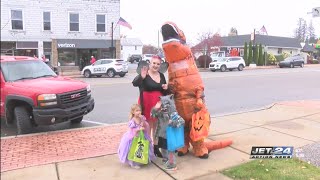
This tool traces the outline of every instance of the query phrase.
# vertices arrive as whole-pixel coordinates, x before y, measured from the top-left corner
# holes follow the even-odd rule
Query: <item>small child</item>
[[[148,133],[150,128],[148,122],[147,124],[146,118],[142,115],[141,114],[141,109],[140,105],[136,104],[133,104],[131,108],[129,119],[130,119],[129,124],[128,122],[129,129],[123,136],[120,143],[118,151],[118,154],[121,162],[129,164],[132,168],[139,169],[142,164],[138,163],[128,160],[128,153],[129,153],[133,138],[138,135],[140,130],[143,130],[144,134],[146,140],[148,140],[150,145],[149,150],[149,162],[155,158],[154,155],[152,142],[149,134]]]
[[[179,127],[184,125],[185,121],[181,118],[176,111],[176,108],[173,100],[173,96],[172,95],[168,95],[166,96],[162,96],[160,97],[161,101],[157,103],[153,109],[151,111],[151,116],[156,118],[158,119],[156,129],[155,135],[155,139],[158,141],[158,145],[161,150],[163,158],[162,161],[164,164],[164,168],[167,170],[177,170],[176,160],[176,156],[174,151],[168,151],[167,145],[167,141],[166,130],[167,126]]]

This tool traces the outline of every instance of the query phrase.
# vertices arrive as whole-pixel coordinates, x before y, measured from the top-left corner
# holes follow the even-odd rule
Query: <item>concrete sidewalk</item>
[[[38,179],[55,180],[104,179],[171,179],[229,179],[220,173],[222,170],[250,161],[249,156],[252,146],[294,146],[294,148],[307,147],[315,145],[319,147],[320,139],[320,101],[299,101],[297,102],[285,102],[277,103],[270,108],[258,111],[225,116],[212,119],[212,126],[210,135],[207,140],[218,140],[228,138],[233,139],[234,143],[229,147],[211,152],[209,159],[205,160],[193,157],[190,153],[186,156],[182,157],[178,157],[178,171],[174,172],[167,172],[161,168],[161,160],[157,160],[151,164],[138,170],[129,167],[120,163],[116,152],[122,134],[127,128],[125,124],[71,130],[5,138],[1,138],[1,179],[5,180],[14,179],[34,180]],[[320,155],[320,151],[312,153],[313,157],[309,158],[312,164],[317,165]]]

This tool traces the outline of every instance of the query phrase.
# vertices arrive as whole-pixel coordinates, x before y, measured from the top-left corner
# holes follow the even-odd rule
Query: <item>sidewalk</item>
[[[233,139],[234,143],[229,147],[211,152],[209,159],[205,160],[193,157],[190,153],[186,156],[182,157],[178,157],[178,172],[167,172],[161,168],[160,160],[157,160],[148,166],[144,167],[139,170],[133,169],[119,162],[117,154],[117,149],[122,133],[126,131],[126,124],[79,129],[22,136],[5,138],[1,138],[1,179],[6,180],[13,179],[35,180],[37,179],[56,180],[119,179],[206,179],[229,179],[218,172],[225,169],[250,161],[249,154],[252,146],[294,146],[295,149],[301,147],[319,146],[320,140],[320,101],[299,101],[297,102],[283,102],[277,103],[270,108],[258,111],[231,115],[215,118],[212,121],[212,126],[210,135],[207,140],[216,140],[228,138]],[[319,150],[313,152],[309,158],[312,164],[318,164],[320,154]]]

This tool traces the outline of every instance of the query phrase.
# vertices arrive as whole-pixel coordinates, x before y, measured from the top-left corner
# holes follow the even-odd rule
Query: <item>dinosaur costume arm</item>
[[[204,96],[204,89],[203,87],[199,87],[199,85],[196,89],[196,93],[195,91],[197,101],[196,105],[196,109],[200,109],[199,110],[204,106],[203,100]]]

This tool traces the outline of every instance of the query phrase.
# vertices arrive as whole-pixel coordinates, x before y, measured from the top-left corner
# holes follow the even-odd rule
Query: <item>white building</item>
[[[1,54],[14,55],[22,55],[43,57],[44,54],[49,60],[57,58],[62,66],[67,65],[79,65],[80,59],[85,60],[87,64],[90,58],[92,54],[97,58],[110,58],[112,54],[111,47],[116,47],[116,56],[120,57],[120,30],[119,25],[116,25],[120,17],[120,0],[30,0],[26,1],[16,0],[1,0]],[[111,37],[112,22],[114,25],[113,42],[112,44]]]
[[[142,55],[143,44],[141,40],[136,38],[121,38],[121,58],[125,60],[132,55]]]

